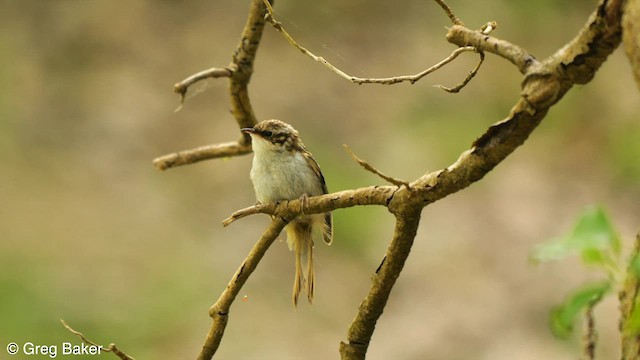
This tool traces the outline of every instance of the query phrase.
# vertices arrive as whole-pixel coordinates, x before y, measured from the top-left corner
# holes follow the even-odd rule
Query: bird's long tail
[[[312,219],[296,219],[286,227],[287,237],[287,242],[290,250],[294,251],[295,261],[295,274],[292,298],[294,306],[297,306],[298,300],[303,287],[305,287],[309,303],[313,303],[315,277],[314,274],[314,268],[313,249],[314,245],[313,236],[313,224]],[[306,276],[302,270],[306,266]]]

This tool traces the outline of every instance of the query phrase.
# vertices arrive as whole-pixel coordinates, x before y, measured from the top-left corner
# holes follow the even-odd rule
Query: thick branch
[[[252,152],[251,144],[241,144],[237,142],[231,142],[219,144],[202,146],[194,149],[181,151],[176,153],[165,155],[157,158],[153,160],[153,165],[160,170],[165,170],[170,168],[194,163],[205,160],[219,158],[244,155]]]
[[[522,48],[518,46],[485,34],[482,30],[472,30],[460,25],[454,25],[449,30],[446,37],[448,41],[459,46],[472,46],[480,51],[484,51],[495,54],[504,58],[516,65],[522,74],[526,73],[527,68],[536,62],[535,58]]]
[[[468,44],[466,39],[481,50],[493,53],[507,58],[527,73],[524,81],[520,99],[512,109],[507,118],[493,125],[479,138],[475,141],[472,148],[464,152],[454,164],[445,169],[426,174],[411,184],[412,188],[418,190],[424,197],[424,205],[433,202],[458,191],[481,179],[525,141],[535,128],[545,116],[551,106],[561,99],[573,85],[592,78],[604,60],[620,44],[620,1],[605,1],[601,2],[577,37],[566,46],[541,63],[536,62],[523,50],[513,45],[454,25],[448,35],[448,40],[460,46]],[[461,38],[457,34],[467,34]]]
[[[381,265],[373,276],[373,281],[369,293],[360,306],[357,314],[349,328],[347,337],[349,343],[341,342],[340,347],[341,360],[364,360],[377,321],[382,314],[392,289],[403,268],[406,260],[409,255],[419,224],[421,207],[418,208],[410,212],[396,214],[396,224],[393,237]]]
[[[247,21],[243,30],[240,41],[234,53],[232,60],[232,65],[236,68],[231,77],[229,85],[229,89],[231,97],[232,113],[240,128],[244,128],[251,127],[257,123],[249,98],[248,91],[248,87],[253,71],[253,66],[255,58],[262,36],[265,23],[264,15],[266,14],[266,8],[262,0],[252,0]],[[244,135],[245,139],[244,143],[249,143],[250,139],[248,135]]]
[[[267,250],[280,233],[288,221],[280,217],[276,217],[265,231],[242,264],[238,269],[217,301],[210,309],[209,313],[213,320],[212,325],[206,337],[202,350],[198,357],[198,360],[208,360],[212,358],[218,348],[228,321],[229,312],[232,304],[244,284],[255,269]]]
[[[638,89],[640,90],[640,0],[626,0],[624,5],[623,24],[623,41],[627,58],[629,59]]]
[[[621,318],[620,325],[621,338],[622,360],[637,360],[640,356],[640,334],[632,330],[631,321],[632,315],[638,311],[636,307],[640,301],[640,279],[638,271],[638,266],[640,259],[640,233],[637,233],[634,249],[631,255],[630,262],[627,272],[627,276],[623,288],[619,294]]]

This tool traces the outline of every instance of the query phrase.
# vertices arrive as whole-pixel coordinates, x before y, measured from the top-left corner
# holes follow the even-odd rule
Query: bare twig
[[[584,346],[584,352],[587,360],[595,360],[595,353],[598,337],[597,331],[595,325],[595,318],[593,312],[595,306],[598,301],[593,301],[595,302],[590,303],[585,310],[585,323]]]
[[[229,78],[232,74],[232,68],[212,68],[197,73],[179,82],[174,85],[174,91],[180,95],[180,105],[176,111],[180,109],[184,103],[185,97],[189,87],[195,83],[208,78],[219,78],[224,77]]]
[[[265,206],[261,204],[257,204],[252,206],[239,210],[235,212],[229,217],[222,221],[223,227],[226,227],[235,221],[250,215],[261,213],[263,213]]]
[[[480,59],[477,65],[476,66],[468,75],[463,81],[454,87],[450,88],[446,87],[442,85],[435,85],[435,87],[437,87],[443,90],[451,93],[455,93],[459,92],[462,88],[468,84],[471,79],[476,75],[480,68],[484,60],[484,52],[475,50],[480,54]]]
[[[69,331],[80,338],[85,344],[93,346],[100,347],[102,351],[111,352],[118,357],[123,360],[135,360],[134,358],[121,351],[117,347],[114,343],[110,343],[107,347],[100,345],[88,339],[81,333],[77,331],[72,328],[62,319],[60,319],[63,326]]]
[[[281,217],[275,217],[269,226],[262,235],[231,279],[219,298],[214,305],[210,307],[209,314],[213,320],[212,325],[206,337],[202,350],[198,357],[198,360],[208,360],[212,358],[218,348],[228,321],[229,312],[232,304],[244,284],[255,269],[267,250],[283,229],[287,225],[288,221]]]
[[[273,10],[270,5],[267,5],[268,14],[265,18],[277,31],[281,33],[290,44],[299,51],[313,60],[320,63],[341,77],[355,84],[364,84],[371,83],[387,85],[391,85],[403,82],[408,82],[413,84],[421,79],[425,76],[439,69],[453,60],[462,52],[471,51],[475,51],[475,48],[468,46],[462,46],[452,52],[449,56],[438,63],[416,74],[382,78],[362,78],[350,75],[341,70],[322,57],[316,55],[296,42],[290,34],[285,30],[280,22],[276,21],[273,15]],[[468,83],[469,79],[464,82],[464,84]],[[268,0],[262,0],[267,4]]]
[[[349,155],[359,164],[368,171],[369,171],[387,181],[397,186],[404,186],[410,189],[410,184],[404,180],[398,179],[385,175],[365,161],[361,159],[352,151],[348,145],[343,144],[343,146]]]
[[[452,9],[442,0],[435,0],[443,9],[454,25],[457,25],[464,26],[463,22],[458,18],[454,15]]]
[[[250,144],[242,144],[239,141],[233,142],[202,146],[194,149],[181,151],[176,153],[165,155],[157,158],[153,160],[153,165],[160,170],[165,170],[170,168],[194,163],[205,160],[218,158],[238,156],[251,153],[252,149]]]

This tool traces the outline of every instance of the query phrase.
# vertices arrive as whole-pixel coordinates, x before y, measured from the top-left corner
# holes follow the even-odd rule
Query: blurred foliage
[[[559,338],[566,339],[573,333],[574,325],[579,317],[585,309],[601,301],[602,297],[610,291],[612,285],[608,280],[600,283],[589,284],[572,292],[561,305],[555,307],[551,310],[550,317],[550,327],[553,334]]]
[[[578,317],[587,307],[591,307],[600,302],[604,296],[611,293],[621,286],[624,279],[626,266],[621,259],[621,245],[619,237],[604,209],[599,206],[589,206],[579,217],[572,231],[566,235],[534,248],[530,257],[536,262],[543,262],[560,260],[576,253],[580,255],[583,264],[596,268],[606,274],[606,280],[594,282],[584,285],[572,291],[561,304],[552,309],[550,315],[550,327],[553,334],[562,339],[568,339],[572,333]],[[631,313],[630,320],[627,324],[630,330],[636,332],[640,329],[637,311]],[[630,270],[636,269],[637,253],[636,258],[631,260]]]

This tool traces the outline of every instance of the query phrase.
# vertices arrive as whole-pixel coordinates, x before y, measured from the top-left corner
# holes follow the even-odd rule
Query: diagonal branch
[[[61,322],[64,327],[73,334],[79,337],[85,344],[98,347],[103,351],[107,352],[111,352],[118,357],[123,360],[135,360],[134,358],[121,351],[114,343],[110,343],[107,347],[103,347],[88,339],[81,333],[75,330],[68,325],[64,320],[60,319]]]
[[[383,311],[395,283],[408,257],[419,226],[421,206],[409,212],[405,212],[396,214],[396,224],[393,237],[381,265],[373,276],[370,291],[361,304],[355,318],[348,329],[348,343],[340,342],[340,352],[342,360],[360,360],[364,359],[377,322]]]
[[[441,6],[454,25],[459,25],[464,26],[463,22],[458,18],[454,15],[452,9],[442,0],[435,0],[437,4]]]
[[[382,173],[364,160],[361,159],[357,156],[353,152],[347,144],[343,144],[343,146],[350,156],[360,165],[365,169],[370,172],[393,184],[397,186],[406,186],[407,188],[411,187],[409,183],[403,180],[388,176]]]
[[[636,236],[634,247],[630,259],[625,281],[622,289],[619,294],[621,319],[620,323],[621,341],[621,350],[622,348],[621,360],[636,360],[640,355],[640,334],[637,330],[637,323],[634,324],[634,320],[637,321],[638,315],[638,304],[640,304],[640,275],[638,266],[640,263],[640,231]]]
[[[244,284],[255,269],[270,246],[280,233],[288,221],[281,217],[275,217],[274,219],[251,250],[246,258],[236,272],[219,298],[214,305],[210,308],[209,313],[213,320],[212,325],[206,337],[202,350],[198,357],[198,360],[208,360],[212,358],[218,348],[228,321],[230,307]]]

